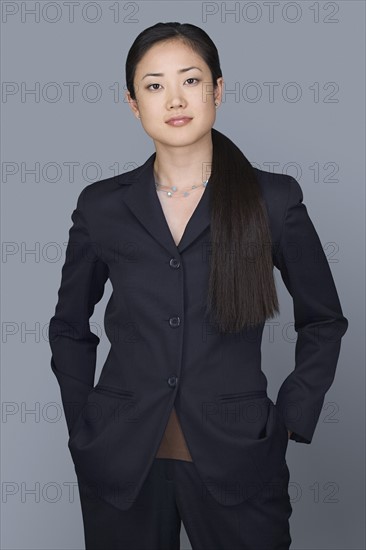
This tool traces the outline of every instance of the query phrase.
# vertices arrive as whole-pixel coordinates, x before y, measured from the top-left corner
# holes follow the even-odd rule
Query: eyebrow
[[[202,68],[201,70],[200,68],[195,66],[191,66],[191,67],[181,69],[176,72],[179,74],[180,74],[188,71],[193,69],[197,69],[202,72]],[[157,77],[161,77],[164,76],[164,73],[148,73],[144,75],[144,76],[141,80],[149,76]]]

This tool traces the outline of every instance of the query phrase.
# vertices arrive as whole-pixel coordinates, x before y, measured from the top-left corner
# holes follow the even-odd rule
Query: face
[[[134,81],[136,100],[131,99],[129,92],[126,92],[126,98],[135,116],[140,115],[141,122],[147,134],[157,143],[172,146],[182,146],[195,144],[210,131],[215,121],[216,113],[215,101],[220,105],[222,94],[223,79],[219,77],[217,89],[213,89],[212,79],[210,69],[203,59],[190,48],[178,40],[159,43],[149,49],[137,66]],[[169,117],[183,115],[192,119],[189,123],[182,126],[173,126],[166,123]],[[145,76],[149,73],[163,73],[159,76]],[[178,71],[191,68],[183,72]]]

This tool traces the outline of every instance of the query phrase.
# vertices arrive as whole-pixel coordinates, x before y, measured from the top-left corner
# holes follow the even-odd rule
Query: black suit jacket
[[[69,433],[69,447],[78,480],[93,488],[101,498],[123,510],[128,509],[134,502],[153,462],[174,403],[194,462],[206,489],[223,505],[238,504],[258,492],[284,465],[289,430],[293,431],[292,440],[310,444],[324,401],[324,397],[334,378],[342,338],[349,324],[343,314],[330,269],[318,236],[308,215],[300,185],[293,177],[255,169],[269,216],[273,261],[293,299],[295,326],[297,333],[294,368],[281,385],[275,404],[266,394],[267,380],[261,369],[261,342],[264,325],[236,334],[221,334],[205,316],[205,301],[208,282],[210,245],[209,183],[187,225],[178,247],[174,242],[155,190],[153,171],[154,153],[143,165],[133,170],[86,186],[80,194],[74,211],[55,313],[50,322],[51,367],[58,380]],[[105,331],[111,346],[99,379],[95,386],[96,351],[100,338],[90,330],[89,320],[109,278],[113,289],[105,314]]]

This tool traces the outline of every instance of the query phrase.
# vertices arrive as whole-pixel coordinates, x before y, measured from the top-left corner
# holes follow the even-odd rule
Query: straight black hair
[[[262,323],[279,312],[279,307],[273,271],[272,251],[268,215],[253,166],[236,145],[225,135],[212,128],[213,157],[209,182],[211,195],[210,216],[212,244],[210,262],[210,271],[206,307],[206,314],[210,314],[211,320],[221,332],[238,332]],[[201,56],[211,70],[213,89],[217,89],[217,81],[222,75],[217,48],[207,33],[197,26],[186,23],[170,22],[164,23],[160,22],[144,30],[137,36],[128,53],[125,66],[126,85],[132,99],[136,99],[134,84],[134,78],[137,66],[144,55],[153,45],[163,41],[180,40]]]

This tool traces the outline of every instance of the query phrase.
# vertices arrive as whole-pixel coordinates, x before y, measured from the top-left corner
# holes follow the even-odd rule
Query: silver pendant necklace
[[[155,186],[157,191],[161,191],[165,193],[166,193],[167,196],[171,198],[175,197],[182,196],[186,197],[190,195],[190,192],[186,191],[182,191],[182,195],[175,194],[180,190],[175,186],[165,186],[162,184],[155,182]],[[207,180],[202,183],[202,184],[197,185],[193,185],[187,189],[191,190],[189,191],[202,187],[206,187],[208,183],[208,178]]]

